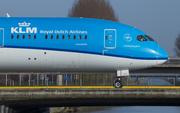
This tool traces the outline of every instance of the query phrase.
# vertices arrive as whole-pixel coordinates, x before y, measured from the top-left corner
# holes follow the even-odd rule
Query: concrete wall
[[[0,92],[0,103],[1,105],[5,105],[11,107],[27,107],[25,108],[32,107],[50,107],[69,106],[87,106],[98,105],[102,106],[129,105],[180,105],[180,90],[12,90],[14,91],[10,90],[9,91],[5,90]]]
[[[63,84],[63,76],[61,75],[57,75],[57,86],[62,86]]]

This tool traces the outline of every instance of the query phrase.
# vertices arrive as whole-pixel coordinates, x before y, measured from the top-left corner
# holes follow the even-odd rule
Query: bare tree
[[[174,51],[176,56],[180,57],[180,34],[179,34],[175,41],[175,46]]]
[[[110,0],[76,0],[72,6],[73,7],[69,10],[68,15],[68,17],[76,17],[93,18],[102,19],[114,21],[119,22],[118,16],[115,14],[114,10],[111,5],[109,1]]]

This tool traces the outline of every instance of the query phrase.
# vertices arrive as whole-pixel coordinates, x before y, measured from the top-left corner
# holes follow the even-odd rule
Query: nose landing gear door
[[[3,47],[4,45],[4,29],[2,28],[0,28],[0,47]]]
[[[105,29],[104,32],[104,48],[107,49],[116,49],[116,29]]]

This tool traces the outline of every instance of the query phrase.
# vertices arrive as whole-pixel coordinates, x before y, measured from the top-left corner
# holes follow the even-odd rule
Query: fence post
[[[30,77],[30,73],[29,76],[29,87],[30,85],[30,81],[31,83]]]
[[[14,79],[13,81],[13,91],[14,89]]]
[[[56,79],[56,86],[58,86],[58,79]]]
[[[11,78],[10,80],[10,87],[11,85]]]
[[[53,86],[53,73],[52,76],[52,83],[51,83]]]
[[[115,88],[115,79],[114,81],[114,90]]]
[[[71,86],[72,84],[72,73],[71,75]]]
[[[48,89],[48,78],[47,80],[47,91]]]
[[[21,86],[21,73],[19,76],[19,86]]]
[[[33,86],[35,86],[35,79],[33,79]]]
[[[45,84],[46,86],[46,81],[47,83],[46,78],[46,74],[44,75],[45,77]]]
[[[105,79],[103,79],[103,86],[105,86]]]
[[[149,89],[149,78],[148,80],[148,91]]]
[[[67,79],[66,80],[66,87],[67,85]],[[67,77],[67,73],[66,76]]]
[[[43,78],[42,76],[42,84],[43,86],[43,81],[44,75],[42,73]]]
[[[6,81],[5,85],[7,86],[7,73],[5,77],[5,83]]]
[[[127,87],[128,85],[128,77],[127,79]]]
[[[138,86],[138,76],[136,76],[136,81]]]
[[[82,80],[80,78],[80,87],[82,90]]]
[[[37,73],[37,86],[39,85],[38,81],[39,83],[38,78],[39,80],[39,75]]]

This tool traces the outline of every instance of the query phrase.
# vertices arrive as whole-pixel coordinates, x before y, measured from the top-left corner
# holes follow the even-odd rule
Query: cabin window
[[[49,36],[45,35],[45,39],[48,39],[48,37]]]
[[[17,39],[19,39],[19,35],[17,35]]]
[[[79,39],[81,39],[81,35],[79,35]]]
[[[28,35],[28,39],[32,38],[31,37],[31,35]]]
[[[68,39],[70,39],[70,35],[68,35]]]
[[[15,38],[14,37],[14,35],[11,35],[11,39]]]
[[[59,35],[56,35],[56,39],[59,39]]]
[[[137,38],[137,40],[142,42],[143,41],[147,41],[147,39],[142,35],[138,35]]]
[[[84,38],[87,39],[87,35],[86,34]]]
[[[65,39],[65,37],[66,36],[62,35],[62,39]]]
[[[151,36],[144,35],[149,41],[153,41],[155,40],[150,37]]]
[[[51,39],[53,39],[53,35],[51,35]]]
[[[22,39],[25,39],[25,35],[22,35]]]
[[[74,34],[73,39],[76,39],[76,35],[75,36]]]
[[[34,35],[34,39],[36,39],[36,35]]]

